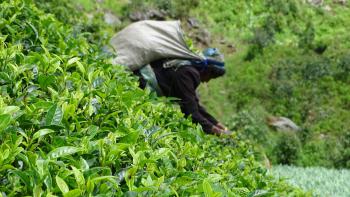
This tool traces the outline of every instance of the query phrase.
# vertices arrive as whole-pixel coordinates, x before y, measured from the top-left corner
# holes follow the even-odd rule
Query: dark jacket
[[[206,133],[211,133],[211,128],[219,122],[212,116],[199,104],[199,100],[197,95],[196,90],[200,83],[200,73],[195,67],[191,66],[183,66],[177,69],[171,68],[163,68],[162,61],[152,62],[151,64],[157,79],[160,88],[164,96],[171,97],[179,98],[180,100],[178,102],[180,106],[183,113],[187,116],[192,116],[192,121],[201,125],[203,129]]]

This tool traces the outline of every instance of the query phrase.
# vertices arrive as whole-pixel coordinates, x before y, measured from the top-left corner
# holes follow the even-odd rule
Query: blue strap
[[[206,59],[202,60],[191,60],[191,64],[194,66],[198,66],[202,68],[207,68],[209,64],[210,65],[214,65],[224,68],[225,65],[224,62],[220,62],[215,60],[209,59]]]
[[[225,63],[224,62],[220,62],[215,60],[210,59],[206,59],[206,64],[209,65],[215,65],[220,67],[224,67],[225,65]]]

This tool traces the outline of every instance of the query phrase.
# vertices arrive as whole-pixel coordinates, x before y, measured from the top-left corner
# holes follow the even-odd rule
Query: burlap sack
[[[111,39],[110,43],[117,53],[117,57],[111,62],[116,65],[123,65],[129,67],[130,70],[136,70],[149,63],[156,60],[166,58],[194,59],[203,60],[203,57],[190,51],[186,44],[183,36],[183,32],[180,25],[180,21],[156,21],[146,20],[131,24],[118,33]]]

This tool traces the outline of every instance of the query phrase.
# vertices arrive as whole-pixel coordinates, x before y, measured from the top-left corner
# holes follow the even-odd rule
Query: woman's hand
[[[220,128],[217,124],[216,126],[213,126],[212,129],[212,133],[216,135],[224,135],[222,134],[226,135],[230,135],[232,132],[228,130],[223,126],[221,124]]]
[[[223,129],[218,127],[219,126],[213,126],[211,130],[213,134],[219,135],[225,132],[224,131]]]
[[[226,131],[227,129],[228,131],[227,127],[225,127],[222,123],[218,122],[220,123],[217,123],[216,127],[220,128],[221,129]]]

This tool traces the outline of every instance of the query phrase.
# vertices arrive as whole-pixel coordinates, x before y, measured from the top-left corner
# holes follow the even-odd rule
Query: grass
[[[305,168],[279,165],[272,168],[271,172],[274,176],[279,178],[286,179],[288,183],[301,188],[305,190],[312,191],[315,195],[323,197],[348,197],[350,194],[350,170],[341,170],[329,169],[318,167],[311,167]]]

